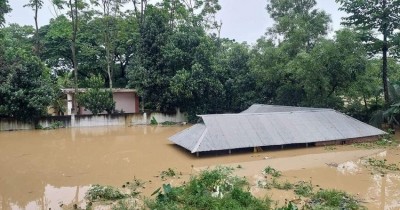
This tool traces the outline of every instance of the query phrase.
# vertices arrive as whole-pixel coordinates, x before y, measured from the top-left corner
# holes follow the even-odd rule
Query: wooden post
[[[196,156],[199,157],[199,152],[196,152]]]

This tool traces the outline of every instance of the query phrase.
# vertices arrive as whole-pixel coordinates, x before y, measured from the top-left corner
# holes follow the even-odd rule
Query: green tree
[[[103,88],[104,84],[103,78],[99,75],[93,75],[85,80],[88,87],[85,92],[79,94],[77,99],[79,104],[89,110],[95,115],[99,114],[105,110],[109,115],[114,111],[115,107],[115,101],[114,103],[111,90]]]
[[[42,58],[52,70],[52,72],[58,76],[61,76],[69,73],[73,67],[73,63],[70,45],[70,35],[72,32],[70,25],[70,21],[63,15],[62,15],[54,19],[51,19],[49,24],[41,27],[39,30],[39,32],[43,38],[43,47],[41,55]],[[73,89],[73,86],[69,87]]]
[[[32,121],[37,120],[39,117],[47,114],[47,108],[50,104],[53,98],[54,93],[51,87],[50,74],[49,70],[40,59],[32,54],[30,48],[25,46],[18,40],[24,40],[28,38],[20,34],[8,33],[15,30],[2,30],[0,33],[4,33],[4,38],[0,40],[0,116],[5,117],[11,117],[27,121],[31,120]],[[11,28],[18,28],[15,24]],[[19,27],[23,29],[27,27]],[[20,30],[15,31],[19,32]]]
[[[24,5],[24,7],[31,7],[33,10],[35,14],[34,13],[35,29],[35,51],[34,49],[35,54],[39,56],[40,54],[40,39],[39,35],[38,18],[38,13],[39,9],[41,9],[43,5],[43,0],[30,0],[28,4]]]
[[[70,43],[71,55],[74,72],[74,84],[75,92],[78,92],[78,66],[79,64],[77,58],[77,41],[79,25],[80,13],[87,5],[87,3],[83,0],[52,0],[53,4],[57,6],[58,8],[63,9],[64,9],[65,5],[68,9],[68,14],[71,20],[70,22],[71,24],[71,36]],[[75,108],[77,102],[73,102]]]
[[[300,1],[296,0],[269,0],[266,8],[271,17],[275,22],[273,27],[269,28],[267,34],[272,35],[272,37],[277,38],[283,37],[286,49],[290,55],[294,55],[302,50],[310,51],[318,39],[327,34],[328,27],[331,20],[329,15],[324,11],[319,10],[315,8],[316,4],[316,0],[304,0]]]
[[[11,9],[8,3],[8,0],[0,0],[0,27],[2,27],[4,25],[5,21],[4,15],[12,11],[11,10]]]
[[[170,69],[165,68],[166,62],[164,59],[163,49],[168,41],[171,31],[168,25],[168,17],[166,12],[160,8],[149,4],[144,12],[145,19],[140,27],[140,36],[137,45],[137,51],[129,69],[129,86],[137,88],[142,97],[142,102],[146,103],[150,109],[167,111],[170,107],[167,107],[167,102],[170,98],[168,91],[168,89],[170,78],[174,76],[175,72],[171,72]]]
[[[353,26],[360,31],[363,36],[364,41],[368,44],[370,52],[375,55],[379,50],[382,54],[382,80],[385,103],[388,104],[390,100],[388,85],[388,67],[387,63],[388,53],[394,45],[393,41],[396,41],[399,34],[396,30],[400,27],[400,1],[394,0],[379,0],[381,1],[371,0],[356,1],[350,0],[335,0],[341,5],[340,10],[344,11],[350,15],[344,18],[342,24],[349,26]],[[379,35],[375,33],[373,32],[379,32]],[[383,36],[381,40],[379,36]]]
[[[259,103],[260,98],[257,91],[255,74],[251,71],[250,61],[251,57],[250,48],[246,43],[238,43],[231,40],[217,40],[217,42],[221,42],[217,54],[216,63],[213,68],[215,69],[217,76],[224,86],[225,94],[225,100],[223,103],[224,112],[239,112],[244,110],[253,104],[257,102]]]

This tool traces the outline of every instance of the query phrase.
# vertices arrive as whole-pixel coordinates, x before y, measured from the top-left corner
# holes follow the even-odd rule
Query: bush
[[[270,209],[271,202],[268,200],[260,200],[252,196],[250,192],[243,190],[243,187],[248,186],[247,181],[243,178],[232,176],[232,169],[220,167],[215,169],[203,171],[197,176],[192,177],[190,181],[185,185],[177,187],[173,187],[169,185],[165,185],[152,194],[157,194],[157,197],[153,200],[147,200],[146,205],[151,209],[251,209]]]
[[[109,186],[102,186],[97,184],[92,186],[91,187],[86,193],[86,194],[85,198],[89,200],[89,201],[106,200],[115,200],[122,199],[127,197],[127,195],[122,193],[117,189],[113,187]]]
[[[269,166],[268,166],[264,169],[264,173],[267,174],[272,175],[270,176],[276,177],[276,178],[281,176],[281,172]]]
[[[311,197],[311,202],[306,206],[311,209],[347,209],[351,210],[360,209],[364,209],[354,197],[344,192],[336,190],[320,190]]]
[[[301,181],[294,185],[294,192],[298,195],[302,196],[307,197],[311,196],[313,192],[313,187],[311,183],[312,182],[307,182]]]
[[[96,115],[104,111],[105,111],[109,114],[113,112],[115,108],[115,103],[113,99],[112,92],[108,89],[106,89],[102,88],[103,82],[100,75],[96,76],[92,76],[88,79],[86,79],[86,83],[90,86],[89,87],[86,92],[77,95],[77,99],[79,104],[92,112],[92,114]]]

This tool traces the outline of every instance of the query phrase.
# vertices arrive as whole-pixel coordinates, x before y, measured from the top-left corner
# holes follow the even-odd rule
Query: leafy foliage
[[[320,190],[313,195],[311,196],[311,200],[306,206],[306,208],[313,209],[349,209],[353,210],[358,209],[365,209],[354,197],[344,192],[336,190]]]
[[[279,177],[281,176],[281,172],[269,166],[267,166],[264,170],[263,172],[266,174],[270,175],[274,177]]]
[[[86,82],[89,87],[85,92],[79,94],[77,99],[79,104],[89,110],[95,115],[96,115],[104,111],[106,111],[109,115],[115,108],[115,103],[113,99],[112,92],[108,89],[106,89],[102,88],[103,84],[103,82],[100,76],[93,76],[86,80]]]
[[[155,192],[157,196],[155,200],[151,200],[147,202],[147,206],[151,209],[270,209],[271,202],[257,199],[250,194],[251,193],[242,189],[247,183],[244,179],[232,176],[232,169],[226,168],[215,168],[217,169],[203,171],[197,176],[192,177],[190,181],[186,185],[178,187],[173,187],[170,185],[163,185],[163,189]]]
[[[27,49],[24,42],[18,42],[18,39],[28,39],[26,33],[19,37],[15,37],[12,33],[5,32],[4,35],[5,39],[0,39],[0,116],[7,117],[11,117],[23,120],[35,120],[42,116],[47,114],[47,106],[49,106],[53,98],[54,94],[51,85],[49,70],[39,58],[33,55]]]
[[[298,195],[305,196],[303,197],[308,197],[312,195],[313,193],[313,186],[311,182],[310,182],[301,181],[296,184],[295,184],[294,188],[294,192]]]
[[[398,38],[399,34],[396,30],[400,26],[399,22],[400,18],[400,2],[391,0],[376,1],[372,0],[357,1],[347,0],[335,0],[341,5],[340,9],[348,13],[350,15],[344,18],[343,24],[349,26],[354,26],[361,36],[364,42],[365,42],[370,53],[374,55],[378,52],[382,52],[382,79],[384,98],[386,103],[389,103],[388,76],[388,64],[387,57],[389,51],[398,52],[398,50],[392,48],[398,48]],[[383,39],[377,36],[375,32],[379,32]]]
[[[11,58],[23,51],[27,54],[40,47],[40,53],[32,63],[39,62],[46,75],[42,77],[54,88],[47,87],[33,94],[41,96],[43,91],[79,86],[92,88],[80,98],[93,113],[100,113],[105,110],[112,111],[113,103],[110,94],[103,91],[103,87],[129,87],[137,90],[144,108],[151,111],[175,112],[177,108],[187,113],[191,122],[196,122],[198,114],[213,113],[239,112],[255,103],[335,108],[366,122],[375,111],[380,110],[378,118],[395,122],[398,111],[399,101],[395,100],[396,94],[389,93],[391,107],[382,108],[384,104],[380,77],[384,75],[378,58],[370,56],[385,48],[392,55],[397,54],[400,39],[397,31],[399,6],[397,1],[381,1],[376,4],[372,0],[360,1],[336,0],[349,15],[344,21],[348,27],[335,32],[334,37],[326,37],[331,22],[329,14],[316,8],[316,0],[269,0],[266,10],[274,21],[274,25],[255,44],[251,45],[220,37],[221,24],[214,17],[221,8],[217,0],[194,1],[164,0],[152,3],[142,0],[128,1],[124,0],[110,1],[72,1],[54,0],[55,7],[62,9],[59,15],[37,31],[32,27],[12,25],[1,29],[2,53],[17,45],[19,50],[2,59],[2,69],[12,62]],[[387,59],[387,76],[391,82],[386,89],[395,89],[396,81],[400,81],[399,66],[395,56]],[[3,106],[2,116],[14,116],[17,110],[25,109],[25,105],[15,106],[12,111]],[[51,105],[62,115],[61,97],[57,94]],[[85,84],[95,74],[100,84],[97,89]],[[41,0],[30,0],[27,4],[35,10],[41,6]],[[0,4],[3,13],[9,12],[8,1]],[[379,39],[374,31],[387,36],[387,41]],[[133,10],[121,11],[122,5],[133,6]],[[4,82],[2,91],[11,89]],[[8,97],[4,91],[3,97]]]
[[[108,200],[116,200],[121,199],[126,197],[127,195],[124,194],[117,189],[113,187],[109,186],[102,186],[97,184],[92,186],[91,186],[89,190],[86,193],[85,198],[89,200],[89,201]]]

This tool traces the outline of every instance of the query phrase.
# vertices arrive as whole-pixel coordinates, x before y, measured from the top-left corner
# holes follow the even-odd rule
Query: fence
[[[82,115],[60,116],[52,116],[44,117],[40,119],[35,123],[29,122],[24,122],[9,118],[0,118],[0,131],[22,130],[26,130],[35,129],[35,127],[48,128],[53,126],[74,127],[84,127],[107,126],[116,126],[143,125],[150,124],[151,119],[154,118],[158,123],[162,123],[167,121],[171,122],[180,123],[188,121],[186,115],[178,111],[176,114],[168,114],[155,112],[151,113],[136,113],[132,114],[128,113],[105,115]]]

